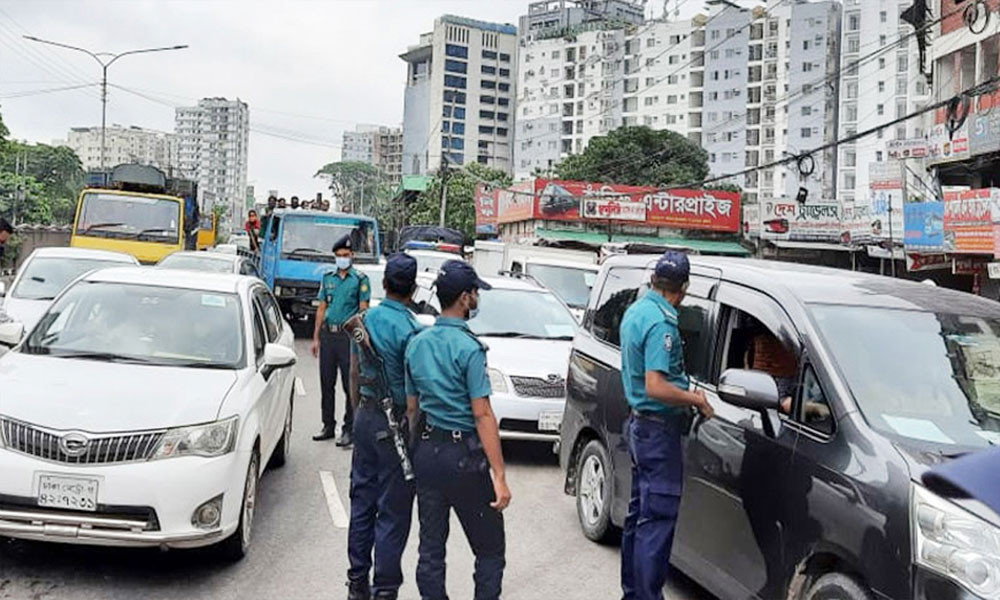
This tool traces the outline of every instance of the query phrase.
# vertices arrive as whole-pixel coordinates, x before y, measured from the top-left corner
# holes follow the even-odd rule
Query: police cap
[[[385,268],[384,279],[388,282],[399,288],[410,288],[414,285],[417,273],[417,263],[416,259],[409,255],[401,252],[397,252],[388,258]]]
[[[689,280],[690,264],[686,254],[675,251],[666,251],[658,260],[655,267],[655,274],[659,277],[677,283],[683,283]]]
[[[477,289],[489,290],[493,287],[479,278],[472,266],[462,260],[449,260],[443,264],[435,283],[439,293],[447,297],[455,297],[464,292]]]
[[[335,242],[332,248],[332,251],[335,252],[341,249],[353,250],[352,246],[352,242],[349,234],[346,234]]]

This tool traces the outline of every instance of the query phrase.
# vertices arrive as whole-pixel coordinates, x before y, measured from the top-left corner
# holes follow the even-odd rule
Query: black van
[[[975,500],[943,500],[920,486],[920,475],[933,465],[1000,442],[1000,304],[963,293],[883,277],[786,263],[692,256],[691,286],[679,312],[687,369],[696,385],[705,390],[717,414],[713,420],[694,419],[685,440],[685,484],[671,563],[721,599],[913,599],[1000,598],[1000,517]],[[632,469],[623,434],[629,412],[620,378],[619,325],[625,309],[647,289],[655,255],[610,257],[602,266],[571,355],[566,406],[561,433],[560,462],[566,473],[566,493],[576,496],[579,519],[585,535],[595,541],[613,540],[626,515]]]

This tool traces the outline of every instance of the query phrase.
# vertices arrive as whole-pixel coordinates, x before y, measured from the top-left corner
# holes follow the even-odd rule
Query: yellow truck
[[[75,247],[116,251],[134,255],[142,264],[154,264],[169,254],[185,248],[186,234],[197,235],[197,229],[191,232],[185,227],[185,199],[196,202],[197,188],[194,182],[178,179],[168,179],[162,171],[151,166],[124,164],[107,171],[88,174],[87,186],[79,196],[70,245]]]
[[[199,228],[197,232],[197,250],[207,250],[216,246],[218,239],[218,221],[217,216],[214,212],[210,214],[202,215],[200,219]]]

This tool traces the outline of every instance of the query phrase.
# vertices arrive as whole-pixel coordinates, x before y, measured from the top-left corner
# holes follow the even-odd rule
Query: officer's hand
[[[696,405],[696,407],[704,419],[710,419],[714,417],[714,410],[709,403],[703,390],[697,389],[693,393],[698,397],[699,401]]]
[[[311,351],[312,355],[316,358],[318,358],[319,354],[319,344],[318,340],[313,340],[311,344]]]
[[[509,506],[512,497],[509,489],[504,479],[494,477],[493,481],[496,499],[496,500],[489,505],[496,510],[502,511]]]

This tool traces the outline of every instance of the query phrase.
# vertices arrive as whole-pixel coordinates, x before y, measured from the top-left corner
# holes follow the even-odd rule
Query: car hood
[[[133,365],[78,359],[69,359],[9,352],[0,361],[0,415],[44,427],[62,430],[75,429],[95,433],[153,429],[209,422],[216,419],[223,401],[237,379],[234,371]]]
[[[479,339],[489,347],[487,359],[489,367],[498,369],[508,376],[520,376],[546,378],[550,373],[565,378],[568,370],[569,357],[572,345],[572,341],[522,339],[479,336]]]
[[[20,299],[11,297],[6,299],[3,305],[3,310],[12,319],[23,324],[26,333],[30,332],[51,304],[52,300],[38,300]]]

